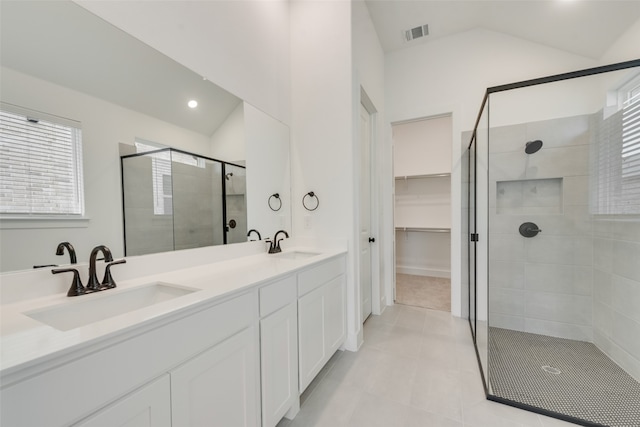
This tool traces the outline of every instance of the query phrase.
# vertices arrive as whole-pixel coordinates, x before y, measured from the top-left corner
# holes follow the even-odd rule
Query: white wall
[[[358,188],[360,150],[360,117],[361,91],[364,92],[375,112],[372,116],[373,128],[371,135],[372,141],[372,149],[371,168],[373,172],[371,181],[373,210],[371,227],[372,234],[377,240],[371,246],[372,260],[372,312],[379,315],[389,302],[393,302],[393,298],[387,291],[385,284],[393,280],[394,270],[393,264],[386,261],[393,259],[393,182],[390,171],[384,168],[390,166],[383,161],[391,155],[384,143],[386,136],[391,130],[385,115],[384,88],[384,54],[365,3],[360,0],[356,0],[351,3],[351,21],[352,63],[353,83],[352,88],[354,165],[353,170],[354,188]],[[354,196],[354,218],[359,218],[360,205]],[[354,236],[356,246],[360,243],[358,236]],[[358,230],[359,226],[355,226],[354,232]],[[358,277],[355,283],[360,283]],[[358,267],[355,274],[359,274]]]
[[[6,271],[29,268],[36,264],[60,264],[68,262],[68,257],[55,257],[55,250],[59,242],[70,241],[76,249],[79,261],[88,259],[90,250],[100,244],[106,244],[117,258],[123,255],[122,205],[119,143],[133,144],[136,137],[170,145],[195,153],[206,155],[209,149],[209,137],[190,131],[104,101],[3,67],[1,76],[2,100],[22,107],[76,120],[82,123],[84,183],[86,216],[90,218],[87,228],[56,228],[0,229],[0,271]]]
[[[385,64],[387,118],[391,123],[452,112],[454,143],[452,149],[452,313],[458,316],[461,312],[460,283],[460,260],[462,255],[460,246],[461,196],[460,158],[462,153],[459,143],[461,132],[472,129],[486,88],[492,86],[590,67],[598,64],[593,60],[502,34],[480,29],[476,29],[450,37],[387,54]]]
[[[291,25],[291,78],[292,110],[291,133],[292,165],[293,233],[298,236],[345,238],[349,241],[347,284],[348,327],[347,348],[355,350],[357,346],[357,337],[360,327],[355,309],[359,306],[357,288],[354,284],[354,200],[355,194],[353,172],[353,113],[351,55],[351,9],[349,0],[333,1],[317,1],[295,0],[290,3]],[[312,212],[305,211],[301,203],[303,195],[313,190],[321,202],[318,209]]]
[[[289,20],[289,4],[286,0],[254,1],[163,1],[96,1],[90,0],[77,3],[211,81],[285,123],[290,120]]]

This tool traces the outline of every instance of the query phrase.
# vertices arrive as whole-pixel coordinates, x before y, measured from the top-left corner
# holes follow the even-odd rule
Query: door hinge
[[[473,242],[478,242],[479,238],[477,233],[471,233],[470,236],[470,241]]]

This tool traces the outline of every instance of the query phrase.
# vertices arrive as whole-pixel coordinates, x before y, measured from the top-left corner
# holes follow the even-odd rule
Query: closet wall
[[[393,125],[395,190],[395,211],[396,273],[449,278],[451,274],[450,250],[451,246],[451,159],[452,129],[451,116],[447,115],[396,124]]]

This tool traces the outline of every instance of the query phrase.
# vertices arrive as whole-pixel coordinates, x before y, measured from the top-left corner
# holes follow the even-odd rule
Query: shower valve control
[[[524,237],[529,238],[534,237],[539,233],[543,231],[534,223],[530,222],[526,222],[522,224],[521,224],[519,228],[519,233]]]

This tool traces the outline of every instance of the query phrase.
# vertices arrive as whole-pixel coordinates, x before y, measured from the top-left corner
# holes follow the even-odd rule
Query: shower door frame
[[[485,377],[482,361],[477,343],[477,319],[471,319],[471,306],[475,307],[474,312],[477,318],[477,270],[475,245],[484,238],[488,251],[489,239],[488,230],[490,214],[487,203],[487,236],[477,234],[477,153],[477,138],[479,126],[486,108],[487,120],[490,124],[489,108],[490,94],[562,81],[633,68],[640,67],[640,59],[628,61],[543,77],[502,85],[487,88],[482,101],[467,150],[470,159],[473,147],[473,182],[471,178],[471,158],[469,162],[469,185],[467,191],[467,199],[469,203],[469,212],[467,216],[468,244],[467,248],[468,283],[469,324],[486,398],[489,400],[532,412],[589,427],[602,427],[601,425],[590,422],[504,398],[491,394],[489,379]],[[489,265],[487,265],[487,303],[488,305],[489,279]],[[471,203],[472,183],[473,185],[473,206]],[[487,366],[490,353],[487,349]],[[487,309],[487,330],[489,325]],[[490,169],[487,164],[487,176]],[[475,235],[472,241],[472,229]],[[473,264],[471,263],[472,251],[473,253]],[[474,290],[472,302],[472,286]]]

